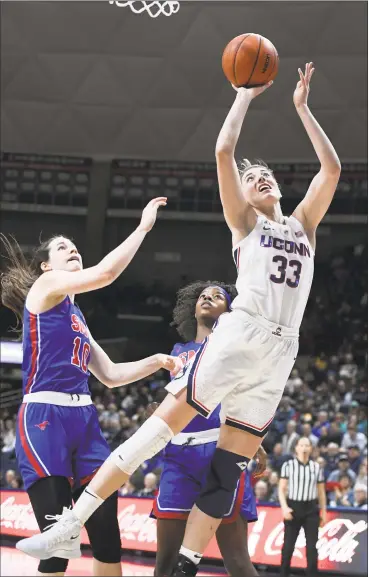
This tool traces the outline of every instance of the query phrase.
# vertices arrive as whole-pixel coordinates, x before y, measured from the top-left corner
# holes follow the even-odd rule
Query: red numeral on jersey
[[[85,372],[87,372],[87,361],[90,351],[90,347],[89,343],[85,342],[83,346],[81,357],[81,362],[79,354],[81,343],[81,337],[75,337],[73,344],[74,345],[73,350],[71,361],[72,364],[80,368]]]

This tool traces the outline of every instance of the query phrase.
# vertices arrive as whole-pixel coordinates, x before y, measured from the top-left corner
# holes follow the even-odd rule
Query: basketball
[[[245,87],[249,88],[264,85],[275,78],[278,72],[279,59],[277,51],[273,44],[266,38],[257,34],[249,33],[240,35],[231,40],[226,47],[223,53],[222,60],[222,65],[223,71],[228,80],[236,87]]]

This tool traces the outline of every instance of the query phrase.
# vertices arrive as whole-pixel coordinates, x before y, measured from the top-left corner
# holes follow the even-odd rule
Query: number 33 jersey
[[[235,246],[233,250],[233,256],[238,272],[238,276],[236,284],[238,295],[232,304],[232,309],[242,309],[253,315],[259,315],[279,325],[299,330],[308,299],[312,282],[314,270],[314,253],[301,223],[294,217],[284,218],[284,224],[277,223],[269,220],[263,216],[258,216],[256,225],[252,232]]]
[[[34,314],[24,307],[23,340],[23,361],[22,365],[23,377],[23,393],[25,394],[43,391],[54,391],[72,394],[89,394],[88,379],[89,375],[88,366],[90,355],[90,340],[85,320],[78,306],[72,303],[68,295],[62,302],[44,313]]]

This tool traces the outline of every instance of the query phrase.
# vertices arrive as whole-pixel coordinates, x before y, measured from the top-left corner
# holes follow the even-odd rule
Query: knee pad
[[[119,563],[121,559],[121,544],[120,531],[117,517],[118,499],[118,494],[116,491],[100,506],[88,520],[85,525],[87,531],[91,546],[93,557],[97,560],[104,563]]]
[[[232,506],[240,477],[242,473],[248,465],[249,459],[243,456],[218,448],[217,448],[212,459],[209,472],[207,478],[206,484],[202,490],[199,497],[196,502],[197,507],[206,514],[214,518],[221,518],[229,512]]]
[[[145,461],[151,458],[164,448],[174,436],[173,432],[163,419],[153,415],[146,421],[134,435],[112,452],[109,459],[124,472],[130,476],[134,473],[139,466]]]
[[[67,478],[59,476],[49,476],[39,480],[28,489],[28,493],[39,528],[42,532],[46,526],[50,525],[50,520],[46,520],[46,515],[61,514],[63,507],[69,508],[72,504],[72,496],[70,484]],[[38,568],[40,573],[55,573],[59,572],[63,573],[67,570],[68,564],[68,560],[54,557],[49,559],[40,561]]]
[[[54,557],[46,560],[41,560],[38,567],[38,571],[41,573],[45,573],[49,574],[54,573],[65,573],[67,569],[68,565],[68,560]]]

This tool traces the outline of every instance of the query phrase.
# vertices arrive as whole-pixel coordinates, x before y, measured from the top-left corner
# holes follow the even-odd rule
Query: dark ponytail
[[[3,305],[11,310],[15,313],[17,320],[17,324],[13,330],[19,334],[22,332],[23,311],[27,295],[33,284],[42,273],[40,266],[42,262],[47,262],[49,258],[49,244],[57,236],[55,236],[40,244],[34,252],[32,259],[28,261],[17,241],[13,236],[8,237],[0,232],[0,237],[5,254],[5,258],[9,263],[5,272],[1,272],[1,301]]]

